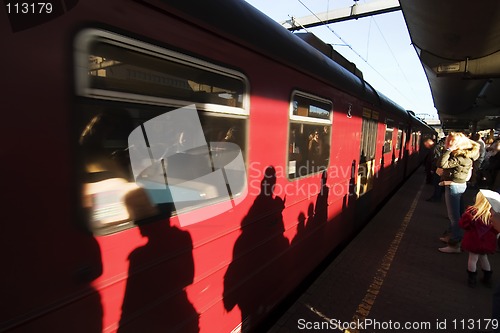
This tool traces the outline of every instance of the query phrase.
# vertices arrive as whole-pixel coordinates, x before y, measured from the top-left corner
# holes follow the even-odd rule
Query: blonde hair
[[[452,142],[456,142],[457,144],[458,149],[462,149],[463,150],[472,148],[473,143],[472,145],[471,141],[464,133],[460,132],[450,132],[447,137],[446,139],[446,143],[447,145]]]
[[[478,219],[483,223],[486,225],[490,225],[490,218],[491,214],[490,212],[491,206],[490,204],[484,195],[480,192],[477,193],[474,205],[469,208],[471,208],[475,209],[471,212],[472,214],[473,219]]]

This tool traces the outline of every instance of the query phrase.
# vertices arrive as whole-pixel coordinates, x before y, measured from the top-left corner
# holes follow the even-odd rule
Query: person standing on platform
[[[458,223],[463,211],[462,206],[462,195],[465,191],[467,187],[467,182],[471,177],[473,161],[479,157],[479,144],[469,139],[462,133],[452,132],[447,137],[445,141],[445,150],[437,162],[437,167],[443,169],[440,185],[445,186],[445,198],[449,221],[449,229],[450,233],[440,238],[440,240],[446,242],[448,246],[439,248],[439,251],[446,253],[461,253],[460,245],[462,238],[463,232],[459,226]]]
[[[433,150],[435,146],[435,141],[431,138],[427,138],[423,140],[423,144],[428,151],[424,160],[424,164],[426,177],[426,184],[432,184],[433,169],[432,165],[434,161],[433,154]]]
[[[443,192],[444,187],[439,186],[440,178],[441,173],[442,175],[442,170],[438,170],[436,165],[437,161],[441,156],[444,149],[444,140],[440,140],[437,144],[432,138],[427,138],[424,142],[425,147],[430,150],[426,158],[426,169],[429,174],[427,174],[426,179],[427,183],[433,184],[434,191],[431,197],[425,200],[431,202],[440,202]],[[430,177],[430,182],[428,181]]]
[[[497,153],[500,151],[500,139],[496,139],[490,146],[486,148],[486,152],[482,167],[482,177],[481,181],[483,186],[492,190],[496,191],[500,191],[500,179],[498,171],[500,168],[500,154]]]
[[[480,134],[480,133],[475,132],[471,137],[472,140],[476,142],[480,145],[479,155],[478,159],[474,161],[473,166],[472,176],[470,182],[469,180],[469,185],[473,186],[477,186],[480,179],[477,179],[480,177],[482,164],[484,160],[486,151],[486,145],[482,138]]]
[[[498,232],[494,228],[490,218],[491,205],[482,193],[478,192],[474,205],[468,207],[459,221],[459,225],[464,231],[464,235],[462,241],[462,249],[469,251],[468,266],[468,283],[469,287],[476,287],[477,264],[478,260],[483,271],[483,277],[482,282],[491,288],[491,280],[492,272],[489,260],[487,254],[495,254],[497,243],[497,236]]]

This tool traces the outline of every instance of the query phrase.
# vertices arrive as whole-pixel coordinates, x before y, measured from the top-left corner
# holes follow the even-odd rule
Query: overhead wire
[[[301,1],[303,0],[296,0],[300,3],[314,16],[318,19],[318,21],[322,22],[323,26],[327,27],[333,34],[349,48],[353,52],[364,61],[367,62],[366,59],[365,59],[349,44],[328,25],[322,20],[308,7]]]
[[[368,62],[367,58],[365,58],[359,53],[347,42],[337,33],[325,22],[321,19],[301,0],[296,0],[304,7],[320,22],[344,44],[334,44],[332,45],[344,46],[348,47],[354,54],[362,60],[376,73],[387,83],[394,89],[404,98],[409,102],[414,103],[407,96],[392,83],[374,67]],[[380,28],[376,22],[372,17],[384,41],[388,47],[393,57],[396,61],[398,67],[402,73],[406,81],[410,86],[413,92],[414,91],[402,69],[387,41],[385,37]],[[329,8],[329,1],[327,0],[327,8]]]
[[[411,90],[415,93],[415,92],[412,85],[411,85],[409,80],[402,68],[390,45],[386,39],[384,34],[380,28],[376,20],[373,17],[371,18],[378,30],[383,40],[390,52],[392,57],[397,65],[397,66],[404,78]]]

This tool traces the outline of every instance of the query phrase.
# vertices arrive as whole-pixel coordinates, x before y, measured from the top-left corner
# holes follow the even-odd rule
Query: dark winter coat
[[[445,150],[437,162],[437,167],[443,169],[443,173],[440,180],[447,181],[452,181],[456,183],[464,183],[466,182],[473,165],[473,161],[479,157],[479,144],[474,143],[471,149],[450,151],[451,150]]]
[[[494,229],[492,225],[487,225],[478,219],[473,219],[473,215],[475,212],[475,208],[469,207],[464,213],[459,221],[459,226],[465,230],[461,245],[464,250],[478,254],[491,254],[495,253],[497,244],[497,236],[498,232]]]

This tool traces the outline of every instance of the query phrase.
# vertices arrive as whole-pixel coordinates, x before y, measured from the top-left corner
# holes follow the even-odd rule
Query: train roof
[[[435,129],[430,126],[424,121],[416,116],[414,112],[411,110],[407,110],[408,115],[409,114],[411,121],[414,127],[416,123],[417,125],[417,126],[426,128],[427,129],[431,132],[437,134],[435,130]]]
[[[143,0],[151,5],[161,8],[168,8],[169,11],[202,27],[234,41],[247,48],[316,77],[354,96],[374,105],[385,107],[396,113],[405,114],[405,110],[388,98],[374,89],[371,85],[350,70],[344,67],[304,41],[246,2],[241,0],[217,0],[205,1],[183,0]]]

